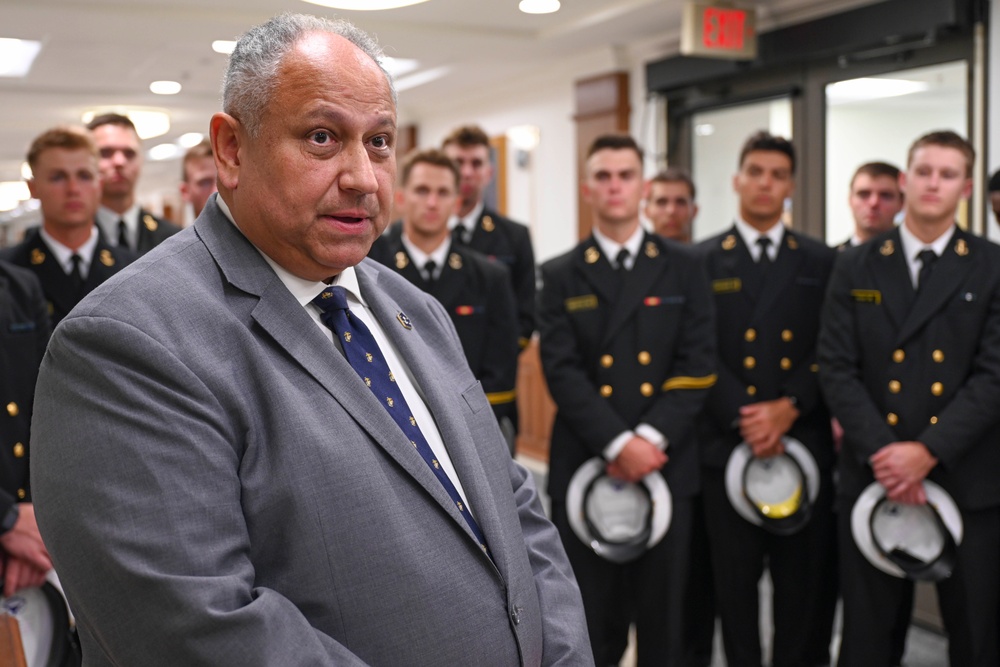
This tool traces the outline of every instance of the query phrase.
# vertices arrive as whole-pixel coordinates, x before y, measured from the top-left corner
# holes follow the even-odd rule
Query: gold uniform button
[[[749,385],[746,389],[746,393],[750,396],[754,396],[757,392],[757,388],[753,385]]]
[[[600,389],[600,393],[602,397],[609,397],[612,395],[613,391],[612,387],[609,385],[602,385]]]
[[[938,419],[936,416],[932,416],[929,421],[931,425],[934,425],[938,423]]]
[[[894,413],[888,413],[886,419],[887,423],[891,426],[895,426],[898,422],[898,416]]]
[[[13,447],[13,453],[16,458],[20,458],[24,457],[25,453],[25,448],[22,443],[18,442]]]
[[[793,333],[790,329],[786,329],[781,332],[781,337],[784,342],[791,342],[793,339]]]
[[[780,361],[780,365],[781,369],[786,370],[791,369],[792,365],[790,358],[784,357]]]
[[[754,342],[756,338],[757,334],[755,329],[751,328],[746,330],[744,337],[747,342]]]
[[[8,414],[12,417],[16,417],[19,413],[19,408],[16,402],[9,402],[6,407]]]
[[[641,351],[638,355],[638,362],[642,365],[649,365],[651,362],[651,354],[647,351]]]
[[[944,360],[944,352],[939,349],[937,349],[932,352],[932,358],[934,362],[938,363],[942,363]]]
[[[22,500],[26,498],[26,491],[22,488],[17,490],[17,497]]]
[[[744,364],[745,368],[749,369],[753,369],[756,365],[756,361],[754,357],[749,356],[744,359]]]
[[[889,382],[888,387],[889,391],[894,394],[898,394],[901,389],[901,383],[897,380],[893,380]]]
[[[931,385],[931,393],[935,396],[941,396],[943,392],[943,384],[940,382],[936,382]]]
[[[601,356],[600,361],[602,367],[607,368],[611,367],[615,361],[612,356],[606,354]]]
[[[643,396],[648,397],[652,396],[654,392],[653,384],[647,382],[640,385],[640,391]]]
[[[893,352],[892,358],[894,362],[899,363],[903,362],[905,358],[905,353],[902,349],[898,349]]]

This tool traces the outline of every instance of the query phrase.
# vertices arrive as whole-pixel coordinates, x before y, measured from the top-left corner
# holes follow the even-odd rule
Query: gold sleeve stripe
[[[510,403],[514,401],[516,397],[516,390],[511,390],[509,391],[487,393],[486,396],[490,405],[498,405]]]
[[[697,377],[679,376],[670,378],[662,384],[661,391],[665,392],[680,389],[707,389],[713,386],[717,380],[717,374],[710,374],[712,375],[701,377]]]

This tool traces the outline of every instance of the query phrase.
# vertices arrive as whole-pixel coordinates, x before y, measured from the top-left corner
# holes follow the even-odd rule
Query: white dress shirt
[[[775,261],[785,232],[785,227],[780,220],[773,224],[768,230],[761,232],[737,216],[735,220],[736,228],[755,262],[759,261],[762,247],[756,243],[761,236],[767,236],[771,242],[768,248],[768,255],[771,262]]]
[[[89,270],[91,266],[98,239],[98,232],[96,227],[92,227],[90,237],[80,247],[75,250],[69,248],[55,239],[45,231],[44,226],[38,230],[41,237],[49,248],[56,260],[67,275],[71,274],[73,267],[72,257],[74,254],[80,256],[80,275],[85,281],[89,274]]]
[[[119,245],[119,229],[118,224],[120,220],[124,220],[126,228],[126,235],[130,248],[137,248],[138,238],[138,232],[140,205],[136,203],[123,214],[119,214],[101,205],[96,214],[97,222],[104,234],[107,243],[114,246]]]
[[[904,223],[899,226],[902,249],[910,273],[911,281],[915,289],[917,288],[919,274],[922,264],[918,257],[919,253],[926,249],[932,250],[940,258],[947,247],[954,233],[955,226],[951,224],[946,231],[931,243],[924,243],[913,234]]]

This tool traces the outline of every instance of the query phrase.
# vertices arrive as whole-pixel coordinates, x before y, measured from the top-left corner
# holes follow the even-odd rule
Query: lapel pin
[[[594,247],[589,247],[585,252],[584,257],[585,261],[589,264],[593,264],[597,262],[600,257],[600,252]]]
[[[395,254],[395,262],[396,268],[400,270],[404,269],[408,266],[409,262],[408,258],[405,252],[400,251]]]
[[[408,317],[401,311],[397,313],[397,319],[404,328],[408,330],[412,329],[412,324]]]
[[[650,241],[645,245],[645,254],[650,258],[656,258],[659,254],[659,250],[654,242]]]
[[[954,249],[957,255],[965,257],[969,252],[968,246],[965,240],[960,238],[955,244]]]
[[[883,256],[889,256],[893,254],[895,250],[893,240],[887,239],[880,248],[879,251]]]
[[[724,238],[721,245],[723,249],[728,251],[734,249],[736,245],[736,237],[732,234],[730,234]]]

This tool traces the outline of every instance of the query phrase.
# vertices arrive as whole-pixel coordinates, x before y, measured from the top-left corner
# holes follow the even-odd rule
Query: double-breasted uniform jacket
[[[429,284],[413,262],[401,241],[402,223],[397,220],[373,246],[369,256],[404,276],[408,281],[436,298],[444,306],[456,328],[468,363],[475,377],[481,382],[488,399],[498,418],[508,417],[516,429],[517,423],[515,381],[519,349],[517,328],[518,322],[507,268],[468,248],[452,243],[445,263],[437,280]]]
[[[808,447],[821,468],[832,468],[834,457],[829,417],[819,389],[816,349],[822,301],[836,252],[817,241],[786,229],[775,260],[763,274],[734,226],[700,244],[714,296],[718,353],[718,380],[709,395],[698,428],[703,465],[724,468],[733,449],[742,441],[738,428],[739,409],[746,405],[787,396],[795,399],[800,415],[788,433]]]
[[[897,228],[867,244],[839,254],[825,305],[819,352],[823,388],[833,412],[844,428],[839,494],[854,499],[874,478],[867,459],[890,442],[914,440],[924,443],[940,461],[928,478],[942,485],[962,508],[978,509],[1000,505],[1000,447],[996,431],[1000,402],[1000,246],[957,229],[947,248],[936,262],[928,281],[918,293],[913,288]]]
[[[667,437],[669,463],[661,470],[674,496],[692,496],[699,488],[698,462],[694,439],[694,418],[702,406],[708,388],[715,382],[713,316],[709,287],[696,255],[688,248],[646,233],[633,268],[619,274],[591,237],[567,253],[543,264],[538,316],[542,362],[547,384],[558,408],[551,438],[549,492],[555,501],[564,499],[571,476],[586,460],[599,455],[616,436],[645,422]]]
[[[509,277],[515,294],[518,322],[518,332],[520,347],[526,347],[535,329],[535,308],[536,274],[533,250],[528,229],[525,225],[518,223],[484,207],[467,246],[503,264],[509,269]]]
[[[127,249],[109,245],[100,233],[81,294],[73,294],[70,285],[71,278],[64,270],[36,228],[29,231],[21,243],[0,253],[0,258],[29,269],[37,276],[48,304],[48,311],[53,329],[83,297],[113,275],[136,259],[136,255]]]
[[[0,261],[0,425],[0,516],[4,516],[14,503],[31,501],[29,478],[29,431],[36,377],[48,341],[50,330],[47,308],[40,284],[31,271]]]
[[[139,215],[137,253],[141,256],[171,236],[181,231],[181,227],[167,220],[154,215],[144,209],[140,209]]]

